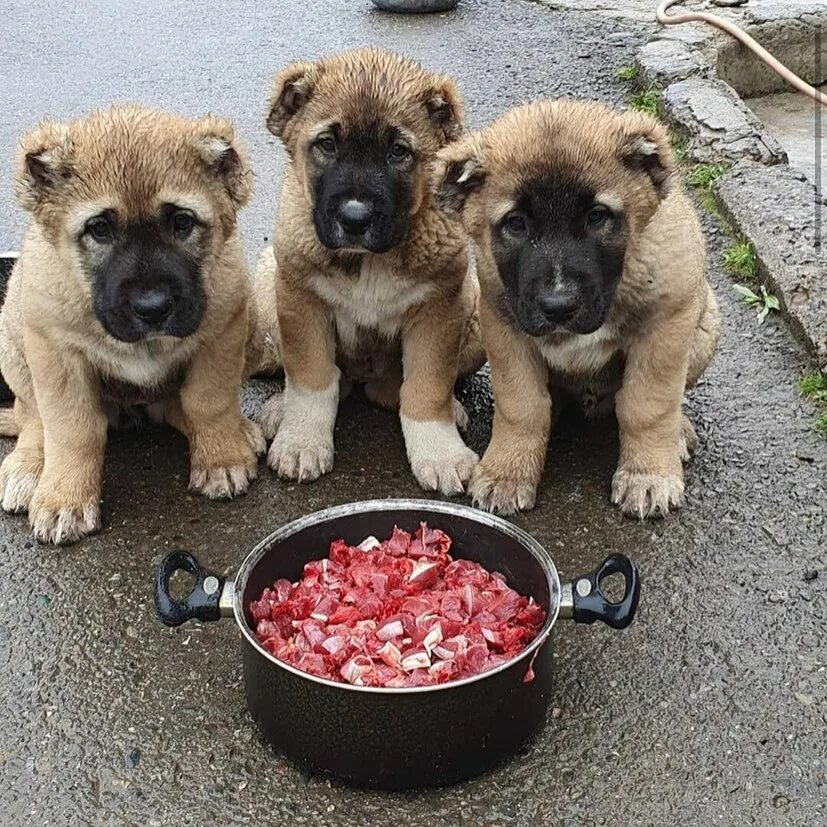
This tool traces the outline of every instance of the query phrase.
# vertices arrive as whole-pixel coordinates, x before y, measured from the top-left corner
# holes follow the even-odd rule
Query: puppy
[[[620,456],[612,487],[612,499],[627,514],[643,518],[664,514],[683,503],[684,489],[682,464],[696,444],[694,428],[682,413],[683,390],[694,385],[710,361],[720,332],[717,302],[704,276],[704,244],[697,217],[681,186],[666,130],[651,118],[636,113],[618,114],[596,102],[539,101],[510,111],[482,132],[466,137],[441,152],[435,166],[437,198],[444,210],[460,214],[476,245],[482,294],[481,313],[483,339],[489,358],[496,405],[492,440],[470,483],[470,495],[481,507],[506,513],[532,508],[544,463],[551,421],[550,385],[577,389],[585,400],[613,399],[620,432]]]
[[[411,469],[421,486],[449,495],[461,493],[478,458],[462,441],[457,428],[453,387],[458,374],[475,371],[484,361],[476,312],[479,287],[469,264],[469,241],[460,223],[438,210],[429,187],[429,166],[437,151],[461,132],[460,105],[452,82],[392,53],[371,49],[344,53],[315,62],[292,63],[277,76],[266,125],[283,142],[290,160],[283,182],[272,249],[265,249],[254,276],[259,329],[252,349],[256,372],[284,367],[286,390],[265,403],[261,420],[267,437],[273,436],[268,463],[282,477],[306,482],[332,470],[340,378],[364,382],[367,396],[380,405],[398,407]]]
[[[242,416],[239,397],[248,331],[248,284],[235,216],[250,196],[250,175],[230,123],[210,117],[195,121],[135,107],[118,107],[67,123],[48,122],[22,138],[15,191],[30,220],[0,318],[0,370],[16,396],[13,409],[2,414],[5,434],[19,434],[16,447],[0,466],[0,503],[6,512],[26,511],[37,540],[66,544],[98,529],[101,476],[109,414],[136,405],[146,405],[155,417],[169,421],[188,437],[191,455],[190,487],[216,499],[243,493],[256,473],[256,456],[266,448],[259,428]]]

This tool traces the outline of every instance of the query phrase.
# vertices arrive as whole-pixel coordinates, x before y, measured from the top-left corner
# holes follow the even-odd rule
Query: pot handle
[[[575,578],[562,587],[560,614],[561,618],[572,618],[575,622],[591,624],[598,619],[614,629],[625,629],[633,620],[637,609],[640,593],[640,579],[637,569],[629,558],[622,554],[613,554],[605,559],[598,569]],[[616,573],[624,574],[625,590],[622,598],[617,604],[607,600],[600,587],[600,583],[603,578]]]
[[[221,598],[225,588],[225,579],[219,576],[205,573],[194,556],[187,551],[172,551],[162,561],[156,570],[154,584],[154,601],[157,614],[162,623],[168,626],[178,626],[191,619],[198,619],[202,621],[217,621],[222,617]],[[169,581],[175,571],[185,570],[196,578],[191,592],[182,600],[174,600],[169,591]]]

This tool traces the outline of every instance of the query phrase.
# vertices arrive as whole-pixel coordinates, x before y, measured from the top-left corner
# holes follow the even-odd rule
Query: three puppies
[[[68,123],[45,123],[23,138],[16,179],[17,197],[31,218],[0,317],[0,370],[16,396],[13,411],[3,413],[3,432],[18,435],[17,445],[0,466],[0,503],[7,512],[27,511],[36,538],[55,543],[71,542],[100,528],[100,484],[109,415],[133,405],[147,405],[155,418],[167,420],[188,437],[191,457],[190,487],[212,497],[229,497],[245,492],[265,446],[259,427],[242,416],[239,398],[248,328],[248,284],[235,217],[250,195],[250,175],[229,123],[210,117],[195,121],[136,107],[118,107]]]
[[[282,140],[291,160],[283,181],[272,251],[266,249],[255,273],[255,291],[260,312],[256,367],[285,368],[286,389],[267,403],[261,420],[267,435],[274,436],[267,459],[280,477],[310,481],[333,468],[334,428],[340,395],[340,378],[364,382],[367,396],[379,405],[398,407],[408,455],[415,478],[424,487],[448,495],[461,493],[478,458],[458,435],[453,390],[457,374],[476,370],[483,363],[476,316],[478,285],[469,268],[468,242],[461,226],[438,210],[430,190],[429,161],[461,131],[460,107],[455,87],[449,78],[427,72],[412,61],[377,49],[347,52],[315,62],[292,63],[277,76],[267,121],[268,129]]]
[[[458,212],[477,246],[483,338],[491,366],[495,411],[492,441],[472,476],[469,491],[477,505],[506,513],[532,507],[544,464],[551,421],[551,387],[571,391],[589,402],[613,401],[620,428],[620,456],[612,487],[612,499],[625,513],[643,518],[663,514],[683,503],[683,463],[697,442],[694,429],[682,412],[683,391],[695,384],[712,357],[720,325],[717,303],[704,275],[704,243],[696,215],[676,176],[676,165],[665,129],[647,115],[615,113],[597,102],[542,101],[512,109],[480,133],[463,138],[440,153],[436,171],[436,194],[444,210]]]
[[[236,214],[250,196],[250,175],[229,123],[208,117],[197,122],[136,107],[120,107],[66,124],[47,123],[23,139],[16,184],[19,202],[32,216],[0,317],[0,369],[16,396],[13,412],[0,413],[0,432],[18,436],[17,446],[0,467],[0,503],[7,512],[27,511],[37,539],[69,543],[99,528],[100,483],[108,419],[136,404],[182,431],[190,441],[191,487],[213,498],[244,493],[266,446],[260,429],[241,415],[238,396],[244,375],[285,370],[285,391],[266,402],[260,419],[271,444],[268,463],[281,477],[309,481],[332,469],[333,433],[341,390],[358,381],[375,404],[398,408],[411,469],[421,486],[452,496],[468,488],[476,505],[505,513],[533,507],[555,406],[567,396],[592,411],[614,407],[620,427],[620,456],[611,495],[624,512],[643,518],[665,514],[683,502],[683,465],[696,443],[695,431],[682,412],[683,391],[695,384],[712,357],[720,327],[717,304],[703,273],[704,244],[696,216],[679,183],[666,131],[648,116],[614,113],[598,103],[544,101],[513,109],[480,133],[462,136],[460,105],[453,82],[391,53],[367,49],[287,66],[276,79],[266,126],[283,141],[290,160],[283,182],[273,246],[263,252],[249,287],[236,228]],[[457,431],[466,415],[452,395],[456,377],[480,368],[485,344],[496,398],[493,437],[481,463]]]

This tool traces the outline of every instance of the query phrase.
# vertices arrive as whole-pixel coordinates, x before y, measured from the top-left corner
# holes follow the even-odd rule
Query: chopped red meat
[[[444,532],[423,525],[412,535],[395,527],[390,538],[382,542],[371,536],[354,548],[340,539],[330,544],[329,557],[306,564],[300,581],[278,580],[248,606],[260,644],[278,659],[316,676],[360,686],[394,688],[429,686],[470,677],[509,662],[534,640],[545,621],[547,613],[532,599],[520,595],[508,586],[502,574],[489,572],[472,560],[452,560],[449,554],[451,540]]]

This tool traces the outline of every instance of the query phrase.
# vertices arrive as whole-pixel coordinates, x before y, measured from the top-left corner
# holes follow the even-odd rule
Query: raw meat
[[[360,686],[395,688],[436,685],[473,676],[509,662],[535,638],[546,620],[546,612],[532,599],[520,595],[508,586],[502,574],[489,572],[473,561],[450,558],[450,537],[424,524],[412,535],[397,528],[385,542],[370,536],[355,548],[338,539],[331,544],[328,558],[307,563],[300,581],[278,580],[248,606],[260,644],[277,658],[312,675]]]

